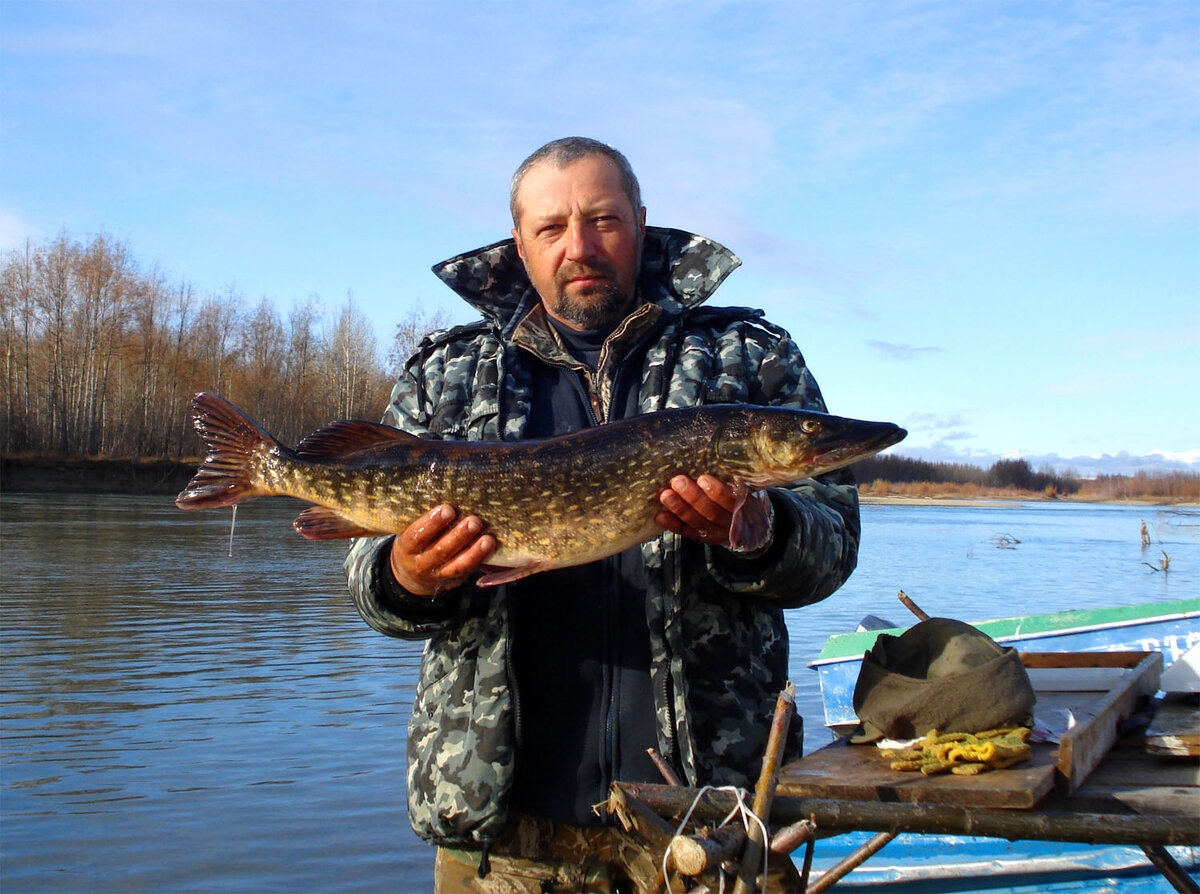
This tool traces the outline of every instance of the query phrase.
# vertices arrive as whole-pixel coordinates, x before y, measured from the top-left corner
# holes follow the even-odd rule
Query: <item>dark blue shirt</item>
[[[601,824],[591,806],[606,801],[612,780],[662,782],[646,751],[658,747],[650,671],[650,644],[645,608],[644,566],[639,546],[615,556],[589,564],[540,573],[514,583],[510,603],[519,740],[512,809],[574,825]],[[597,424],[582,374],[578,370],[549,364],[524,354],[532,365],[533,399],[527,433],[532,439],[562,434]],[[612,419],[636,415],[642,350],[623,361],[613,390]],[[607,332],[580,332],[556,326],[566,348],[578,359],[594,370]]]

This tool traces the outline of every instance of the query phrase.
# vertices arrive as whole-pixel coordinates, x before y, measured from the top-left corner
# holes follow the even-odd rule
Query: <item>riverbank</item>
[[[167,495],[173,496],[183,490],[195,471],[198,460],[187,462],[169,460],[29,457],[3,457],[0,461],[0,493],[69,493]]]

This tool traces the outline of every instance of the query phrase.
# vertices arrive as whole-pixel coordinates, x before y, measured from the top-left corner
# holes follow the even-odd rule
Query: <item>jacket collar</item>
[[[714,241],[676,229],[647,227],[638,282],[641,301],[657,304],[667,313],[675,314],[704,302],[741,262],[731,251]],[[507,239],[440,262],[431,269],[439,278],[508,336],[540,301],[529,281],[512,239]]]

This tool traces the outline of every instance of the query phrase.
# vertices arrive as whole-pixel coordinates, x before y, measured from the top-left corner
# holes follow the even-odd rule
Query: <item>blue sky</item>
[[[731,247],[744,261],[714,302],[762,307],[800,343],[834,413],[899,421],[911,430],[899,453],[987,465],[1002,455],[1089,472],[1171,464],[1200,471],[1200,6],[1194,2],[667,2],[133,2],[0,2],[0,250],[67,232],[78,239],[103,231],[125,240],[141,263],[206,291],[236,290],[252,301],[270,297],[283,312],[314,292],[333,310],[351,293],[383,337],[410,311],[442,308],[458,323],[470,312],[428,272],[433,262],[508,235],[506,180],[525,154],[550,138],[579,133],[607,141],[628,154],[641,179],[650,223],[693,230]]]

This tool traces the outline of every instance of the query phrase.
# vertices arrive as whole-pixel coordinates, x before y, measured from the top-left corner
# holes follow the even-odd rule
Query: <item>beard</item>
[[[616,270],[604,262],[598,262],[591,265],[574,265],[560,269],[556,278],[554,312],[560,317],[585,330],[599,329],[619,322],[631,301],[632,295],[622,290],[617,282]],[[581,275],[601,277],[601,282],[583,287],[577,287],[574,294],[568,293],[567,288],[570,280]]]

